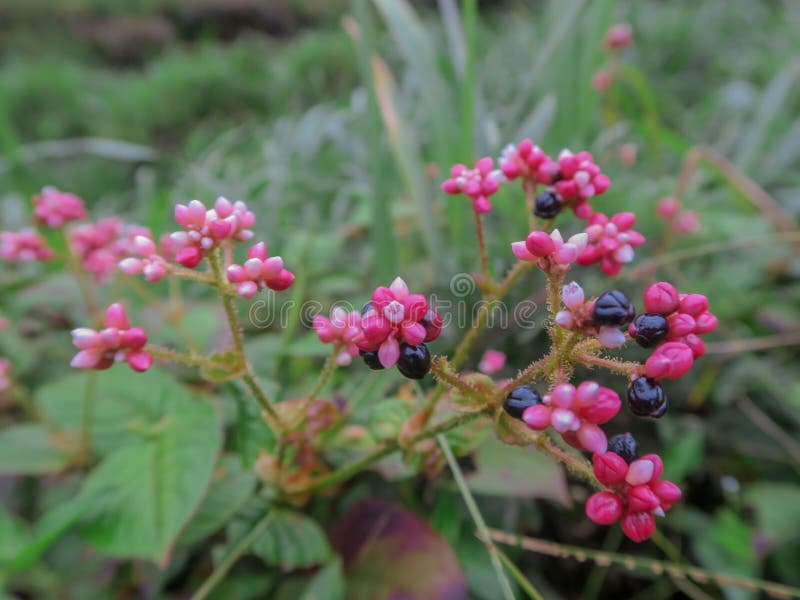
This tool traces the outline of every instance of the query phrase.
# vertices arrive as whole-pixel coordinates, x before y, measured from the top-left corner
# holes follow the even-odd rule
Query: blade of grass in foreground
[[[383,146],[383,129],[374,89],[373,72],[371,64],[371,57],[374,51],[374,27],[371,21],[368,8],[368,0],[351,0],[350,6],[355,19],[344,17],[343,26],[355,45],[361,79],[367,92],[367,117],[363,122],[369,146],[367,156],[369,176],[368,181],[369,190],[367,200],[372,204],[371,225],[371,235],[373,243],[374,275],[377,281],[389,281],[397,275],[397,252],[390,207],[391,197],[379,191],[386,165],[382,153],[379,149]]]

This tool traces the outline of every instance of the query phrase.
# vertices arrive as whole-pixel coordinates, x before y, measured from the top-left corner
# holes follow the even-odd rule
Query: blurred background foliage
[[[171,205],[190,198],[244,198],[258,216],[257,233],[299,273],[295,299],[363,301],[369,290],[401,273],[415,289],[450,297],[450,276],[475,268],[476,252],[466,208],[437,188],[450,164],[499,153],[505,143],[531,136],[553,155],[562,147],[591,150],[614,185],[595,205],[605,212],[633,210],[649,242],[615,284],[638,298],[648,279],[673,279],[680,289],[706,293],[722,324],[708,355],[686,379],[670,383],[671,413],[655,424],[620,415],[611,434],[632,429],[648,452],[663,449],[668,477],[685,485],[687,499],[662,525],[667,545],[634,549],[657,557],[670,548],[709,569],[800,585],[800,379],[797,367],[800,332],[800,272],[795,234],[800,201],[800,4],[789,0],[576,0],[479,2],[374,0],[138,0],[5,0],[0,7],[0,222],[5,230],[24,225],[29,195],[49,183],[84,197],[96,216],[120,215],[160,232],[171,230]],[[487,521],[505,529],[569,543],[629,551],[635,547],[585,521],[581,513],[583,489],[575,489],[545,465],[531,469],[529,485],[511,491],[490,474],[510,459],[490,446],[472,457],[479,467],[472,483]],[[83,319],[72,285],[59,278],[36,282],[14,298],[3,288],[2,311],[20,324],[17,333],[0,333],[1,354],[14,357],[15,373],[57,421],[59,412],[42,384],[62,385],[69,354],[65,331]],[[496,582],[455,488],[397,476],[391,485],[369,476],[348,490],[332,510],[318,500],[309,511],[326,525],[334,512],[369,494],[398,498],[433,525],[455,549],[475,598],[497,598]],[[569,560],[511,553],[523,572],[549,597],[705,597],[665,579],[636,579],[621,569],[601,570]],[[277,336],[252,335],[255,368],[285,399],[301,395],[326,351],[292,314],[292,326]],[[701,164],[680,199],[700,214],[701,229],[668,245],[653,209],[658,198],[674,193],[685,155],[696,145],[709,146],[732,162],[726,170]],[[271,569],[241,569],[219,591],[219,598],[294,597],[309,578],[303,561],[262,552],[255,552]],[[337,373],[336,393],[363,408],[361,418],[376,427],[404,418],[391,375],[368,374]],[[521,193],[509,185],[497,197],[487,224],[493,271],[500,273],[513,264],[508,242],[525,238]],[[590,89],[590,77],[607,59],[599,43],[610,24],[631,22],[635,40],[607,97]],[[166,573],[135,563],[136,576],[116,570],[116,580],[145,582],[160,593],[176,593],[193,581],[191,550],[181,550]],[[17,585],[47,598],[74,566],[68,538]],[[541,330],[493,330],[483,343],[509,353],[509,374],[542,353]],[[213,348],[220,325],[213,304],[189,290],[184,326],[199,347]],[[0,491],[22,518],[33,518],[78,486],[71,474],[63,488],[46,489],[37,507],[24,502],[34,483],[12,478]],[[746,174],[771,197],[782,224],[776,222],[730,172]],[[532,274],[513,294],[542,301],[542,281]],[[88,567],[72,588],[73,597],[108,597],[86,594],[97,569]],[[617,153],[623,142],[639,146],[636,167],[624,166]],[[580,282],[594,295],[610,285],[586,268]],[[711,586],[712,597],[755,598],[757,593]],[[446,353],[458,336],[451,330],[434,348]],[[573,234],[579,224],[568,216],[561,229]],[[179,339],[178,331],[164,325],[162,338]],[[514,478],[528,479],[524,462],[514,469]],[[228,426],[243,426],[231,407]],[[296,574],[282,579],[276,566]],[[120,287],[99,291],[111,298]],[[153,310],[142,317],[160,323]]]

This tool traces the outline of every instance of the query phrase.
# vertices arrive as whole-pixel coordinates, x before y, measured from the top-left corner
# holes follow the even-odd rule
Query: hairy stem
[[[234,369],[227,365],[192,353],[186,354],[156,345],[148,344],[144,349],[155,357],[177,363],[217,370],[228,371],[233,373]]]
[[[475,225],[479,251],[481,270],[484,281],[488,282],[491,280],[489,271],[488,254],[484,234],[482,218],[480,213],[473,211],[475,220]]]
[[[598,367],[629,377],[642,375],[644,371],[644,365],[639,363],[610,358],[606,358],[583,352],[578,352],[575,356],[576,362],[589,367]]]

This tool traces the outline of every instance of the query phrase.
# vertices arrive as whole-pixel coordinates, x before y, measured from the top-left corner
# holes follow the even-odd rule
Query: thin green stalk
[[[312,403],[324,388],[331,376],[338,366],[337,359],[343,348],[338,345],[334,345],[331,355],[327,358],[318,378],[317,383],[306,398],[301,414],[304,415]]]
[[[488,254],[484,234],[483,224],[481,214],[473,211],[474,212],[476,232],[478,243],[481,270],[484,280],[488,283],[491,279],[489,269]]]
[[[94,298],[88,276],[77,257],[73,252],[65,229],[61,228],[59,231],[64,245],[68,268],[77,282],[82,299],[90,320],[93,324],[99,324],[101,321],[100,313]]]
[[[87,372],[87,377],[82,409],[81,428],[81,438],[82,450],[87,458],[91,455],[91,434],[93,419],[96,394],[97,375],[94,371]]]
[[[228,365],[208,359],[208,358],[194,354],[185,354],[170,349],[155,345],[149,344],[144,349],[154,357],[177,363],[193,366],[204,367],[210,369],[234,372]]]
[[[274,517],[274,511],[270,510],[265,515],[256,525],[241,537],[231,549],[219,565],[206,580],[192,597],[192,600],[204,600],[224,578],[238,559],[249,549],[252,544],[266,529]]]
[[[284,490],[289,495],[301,495],[317,491],[345,481],[379,460],[400,448],[398,441],[390,439],[363,456],[348,463],[333,472],[314,481],[310,484],[300,488]],[[413,436],[408,440],[408,444],[412,445],[418,442],[459,427],[476,419],[484,414],[484,412],[475,412],[471,413],[459,413],[448,419]]]
[[[533,585],[507,555],[495,546],[495,551],[503,564],[520,586],[532,600],[544,600],[544,597],[537,591]]]
[[[502,563],[495,546],[491,539],[487,525],[467,485],[457,461],[445,436],[441,434],[437,436],[437,441],[446,459],[464,501],[477,528],[481,538],[485,544],[498,580],[504,596],[508,600],[514,600],[514,593],[503,569]]]

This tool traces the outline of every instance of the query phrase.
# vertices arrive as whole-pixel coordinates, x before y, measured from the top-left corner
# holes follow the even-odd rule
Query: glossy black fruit
[[[629,384],[627,392],[628,404],[633,414],[637,416],[646,417],[659,418],[666,412],[667,404],[667,397],[660,384],[653,379],[645,377],[639,377]]]
[[[531,406],[542,403],[541,395],[531,385],[524,385],[515,388],[508,394],[503,404],[504,410],[511,416],[520,420],[524,411]]]
[[[644,313],[639,315],[634,319],[631,330],[631,333],[638,344],[646,349],[654,346],[665,340],[669,330],[669,325],[667,320],[663,315],[657,314]]]
[[[367,302],[362,308],[360,313],[362,317],[369,311],[373,309],[373,306],[371,302]]]
[[[430,371],[431,359],[429,351],[426,345],[424,343],[414,346],[403,344],[400,345],[400,356],[397,365],[401,374],[410,379],[421,379]]]
[[[633,319],[635,315],[635,309],[630,300],[624,293],[618,290],[609,290],[600,295],[597,299],[594,306],[592,318],[595,323],[599,325],[620,327],[629,324]]]
[[[380,370],[384,369],[383,365],[380,362],[377,351],[369,351],[359,350],[359,353],[368,367],[373,370]]]
[[[626,433],[613,436],[608,440],[607,451],[612,452],[620,456],[629,464],[638,458],[638,448],[637,443],[632,434]]]
[[[547,219],[553,218],[560,212],[562,205],[556,194],[551,191],[543,191],[536,198],[534,210],[534,214],[539,217]]]

